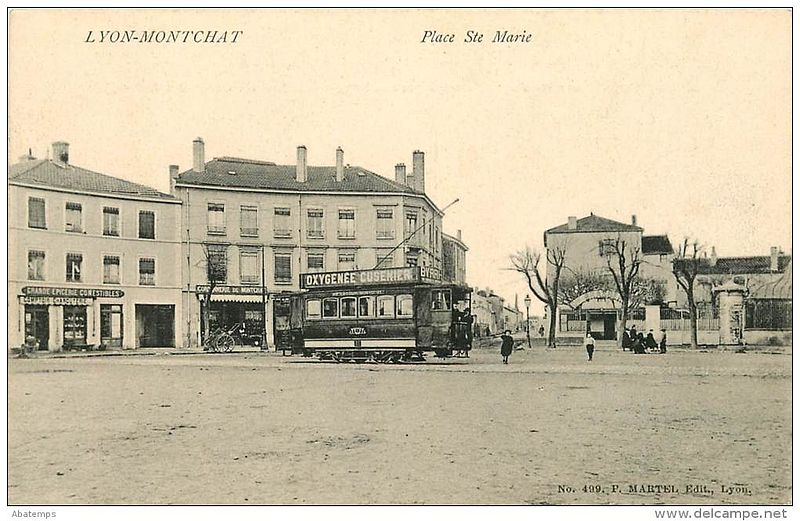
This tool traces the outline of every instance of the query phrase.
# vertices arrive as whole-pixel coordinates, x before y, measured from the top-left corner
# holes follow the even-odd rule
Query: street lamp
[[[530,328],[530,313],[529,315],[531,300],[530,295],[526,295],[524,301],[526,308],[526,332],[529,349],[531,349]]]

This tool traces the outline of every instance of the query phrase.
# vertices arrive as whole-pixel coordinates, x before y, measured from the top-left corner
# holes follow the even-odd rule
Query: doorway
[[[149,305],[137,304],[135,307],[137,347],[175,347],[175,341],[174,328],[175,322],[175,305]]]
[[[123,324],[122,305],[112,304],[101,304],[100,309],[100,316],[101,344],[106,347],[121,347],[123,340]]]
[[[39,305],[25,305],[25,339],[32,337],[36,343],[36,349],[40,351],[47,351],[49,342],[49,312],[47,306]]]

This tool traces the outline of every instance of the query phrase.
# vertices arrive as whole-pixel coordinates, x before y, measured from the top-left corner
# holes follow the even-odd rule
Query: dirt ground
[[[498,350],[473,350],[471,358],[410,365],[340,365],[272,354],[168,355],[56,359],[9,359],[8,391],[9,504],[789,504],[791,500],[791,356],[775,354],[671,351],[665,355],[633,355],[602,346],[590,364],[580,347],[515,351],[508,366],[501,364]]]

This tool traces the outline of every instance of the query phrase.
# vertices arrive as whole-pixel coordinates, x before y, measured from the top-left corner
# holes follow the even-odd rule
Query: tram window
[[[379,318],[392,318],[394,315],[394,303],[395,301],[394,296],[389,295],[377,296],[377,314]]]
[[[341,299],[341,318],[356,318],[356,297],[345,297]]]
[[[323,318],[338,318],[338,299],[334,298],[323,299]]]
[[[447,311],[451,310],[451,294],[449,288],[444,290],[432,290],[432,309],[440,311]]]
[[[401,317],[405,318],[409,317],[413,317],[413,297],[410,295],[397,295],[397,317]]]
[[[370,296],[363,296],[359,298],[359,308],[358,312],[360,317],[374,317],[374,297]]]
[[[321,316],[321,304],[319,300],[313,299],[315,300],[307,300],[307,318],[312,319],[319,319]]]

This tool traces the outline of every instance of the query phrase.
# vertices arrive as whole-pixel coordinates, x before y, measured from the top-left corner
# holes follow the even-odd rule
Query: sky
[[[542,231],[590,213],[627,223],[635,213],[646,234],[668,234],[674,245],[688,236],[716,249],[719,256],[767,255],[772,245],[791,251],[791,12],[787,10],[316,10],[288,10],[17,10],[11,13],[9,35],[9,163],[30,149],[43,158],[53,140],[69,141],[71,163],[168,191],[168,164],[191,168],[193,139],[200,135],[206,142],[206,159],[226,155],[294,164],[297,145],[307,145],[309,165],[334,165],[337,145],[345,149],[345,161],[391,178],[398,161],[410,165],[413,149],[426,151],[426,192],[441,208],[458,198],[444,218],[444,231],[453,235],[461,228],[468,251],[466,275],[471,286],[489,287],[512,302],[529,292],[520,276],[508,270],[510,254],[528,245],[542,250]],[[100,30],[190,30],[243,31],[234,43],[98,43]],[[490,43],[496,31],[532,34],[529,43]],[[453,43],[420,42],[426,30],[455,35]],[[485,34],[482,43],[463,42],[469,29]]]

